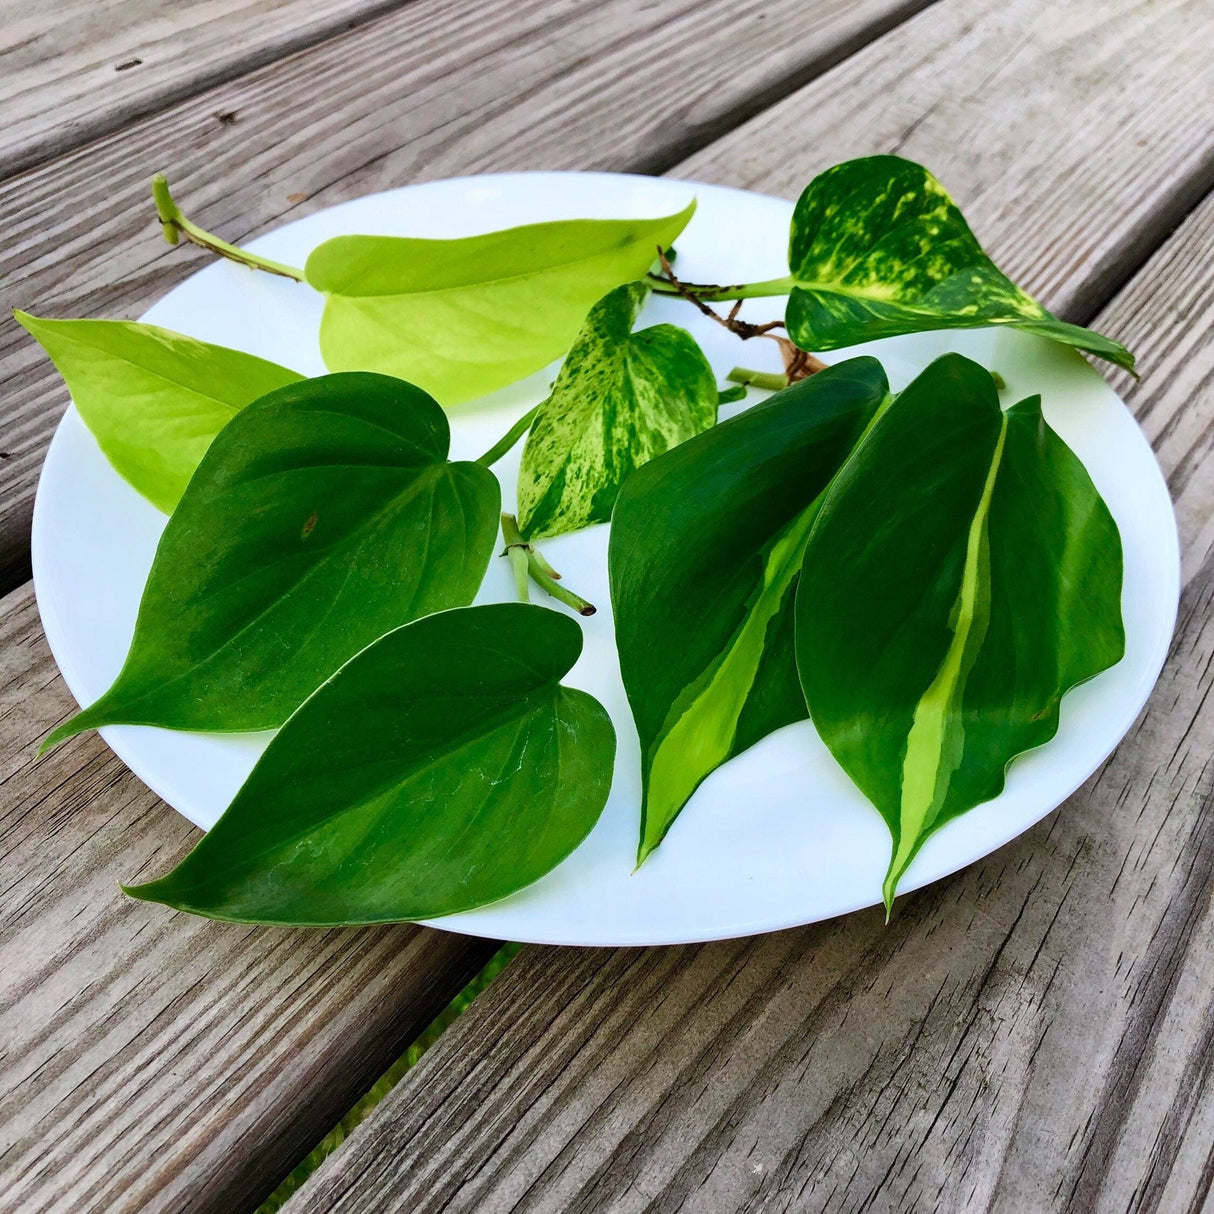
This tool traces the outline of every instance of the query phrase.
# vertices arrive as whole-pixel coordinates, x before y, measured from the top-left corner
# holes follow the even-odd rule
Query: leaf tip
[[[82,713],[77,713],[54,729],[43,741],[39,747],[36,758],[40,758],[60,743],[88,728],[87,724],[81,724]]]
[[[897,885],[900,878],[905,869],[905,864],[897,868],[897,854],[892,854],[889,866],[882,885],[882,900],[885,911],[885,925],[889,925],[892,915],[892,910],[897,894]]]

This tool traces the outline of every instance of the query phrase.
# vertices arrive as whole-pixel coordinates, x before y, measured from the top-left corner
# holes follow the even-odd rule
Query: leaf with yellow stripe
[[[793,654],[792,605],[804,547],[822,494],[888,396],[885,374],[877,360],[859,357],[825,370],[645,464],[623,485],[612,520],[609,560],[613,610],[622,677],[641,741],[643,792],[639,862],[658,846],[699,784],[719,766],[772,731],[807,715]]]
[[[886,819],[894,844],[882,894],[890,908],[900,879],[925,840],[943,824],[1000,793],[1010,761],[1055,736],[1064,692],[1120,661],[1125,648],[1121,611],[1122,553],[1117,527],[1080,461],[1045,422],[1037,396],[1002,412],[990,373],[957,354],[934,362],[885,412],[827,492],[805,554],[796,606],[796,655],[810,714],[827,747]]]

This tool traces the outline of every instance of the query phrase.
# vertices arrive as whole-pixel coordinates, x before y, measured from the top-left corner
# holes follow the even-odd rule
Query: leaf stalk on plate
[[[741,367],[735,367],[725,376],[728,381],[740,385],[751,386],[765,390],[778,391],[789,386],[789,376],[783,373],[764,372]]]
[[[493,446],[474,462],[489,468],[508,453],[526,433],[540,411],[543,402],[522,415]]]
[[[506,547],[504,553],[512,563],[519,601],[528,602],[528,579],[535,582],[545,593],[570,607],[584,617],[596,614],[598,608],[559,582],[561,576],[532,544],[525,540],[519,529],[517,517],[504,511],[501,515],[501,528]]]

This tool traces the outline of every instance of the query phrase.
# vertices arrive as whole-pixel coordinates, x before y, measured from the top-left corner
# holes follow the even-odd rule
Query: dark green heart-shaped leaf
[[[792,287],[785,318],[789,335],[804,350],[827,351],[894,335],[937,329],[973,328],[1004,324],[1075,346],[1133,371],[1133,357],[1122,345],[1087,329],[1058,320],[999,271],[983,251],[955,203],[934,176],[917,164],[892,156],[874,156],[842,163],[816,177],[798,199],[792,223],[789,259]]]
[[[216,433],[240,410],[260,396],[302,378],[296,372],[242,352],[203,342],[157,326],[120,321],[42,319],[17,311],[15,317],[43,347],[66,382],[76,408],[115,470],[159,509],[171,513]]]
[[[883,815],[893,835],[893,853],[883,892],[889,907],[899,879],[923,842],[945,822],[1000,793],[1009,761],[1055,735],[1063,693],[1119,661],[1125,648],[1120,608],[1122,557],[1117,528],[1081,463],[1044,421],[1036,396],[1002,413],[990,373],[956,354],[935,361],[884,413],[827,492],[806,551],[796,606],[796,652],[811,717],[828,748]]]
[[[857,358],[824,370],[646,464],[624,484],[613,515],[609,560],[616,635],[622,675],[642,746],[643,797],[640,860],[656,847],[701,781],[720,765],[773,730],[807,715],[793,655],[792,603],[803,550],[822,493],[887,396],[886,375],[874,358]]]
[[[327,296],[320,332],[321,351],[330,370],[373,370],[399,376],[430,391],[443,405],[451,405],[500,388],[546,366],[569,350],[590,307],[608,290],[643,276],[655,259],[657,246],[668,246],[691,219],[695,202],[676,215],[650,220],[571,220],[528,225],[458,240],[343,235],[325,242],[310,254],[305,267],[307,282]]]
[[[637,281],[611,290],[591,310],[531,428],[523,454],[518,483],[519,522],[524,536],[535,538],[566,533],[609,518],[621,485],[633,471],[651,458],[711,427],[716,419],[718,394],[712,369],[690,333],[665,323],[633,333],[631,329],[649,293],[646,284]]]
[[[300,707],[272,742],[221,819],[177,868],[159,880],[126,889],[136,897],[223,920],[294,925],[330,925],[430,918],[490,903],[528,885],[558,865],[585,838],[600,815],[610,789],[615,743],[610,717],[592,696],[559,685],[581,651],[581,632],[571,618],[523,604],[499,604],[445,611],[396,629],[358,653]]]
[[[366,372],[319,377],[277,390],[246,408],[221,431],[200,465],[162,535],[142,598],[131,649],[116,682],[100,699],[52,734],[47,745],[84,729],[117,723],[142,723],[189,730],[254,730],[276,727],[348,658],[383,633],[423,614],[469,603],[481,583],[495,540],[500,495],[495,477],[479,464],[447,462],[449,430],[444,412],[426,393],[399,380]]]

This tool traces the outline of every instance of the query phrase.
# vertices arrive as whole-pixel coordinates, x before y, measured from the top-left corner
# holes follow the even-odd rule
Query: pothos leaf
[[[917,164],[892,156],[873,156],[839,164],[816,177],[798,199],[792,222],[790,245],[791,291],[786,312],[787,331],[798,347],[824,352],[893,335],[937,329],[972,328],[1004,324],[1074,346],[1133,370],[1133,356],[1120,344],[1084,328],[1058,320],[998,270],[983,251],[955,203],[933,175]]]
[[[443,405],[452,405],[505,386],[547,365],[567,352],[592,304],[610,289],[643,276],[654,259],[657,245],[669,245],[692,217],[694,202],[676,215],[651,220],[573,220],[534,224],[457,240],[364,236],[337,236],[314,249],[305,266],[306,281],[327,296],[320,332],[321,351],[329,370],[374,370],[402,377],[432,393]]]
[[[443,410],[421,390],[389,377],[364,372],[319,377],[275,391],[238,413],[211,445],[162,535],[141,601],[131,648],[115,683],[100,699],[56,730],[47,743],[109,723],[141,723],[188,730],[254,730],[276,727],[349,657],[383,633],[423,614],[469,603],[479,587],[494,545],[500,496],[495,477],[479,464],[448,463],[449,429]]]
[[[559,684],[582,650],[581,631],[571,618],[523,604],[496,604],[441,612],[394,630],[358,653],[302,705],[272,742],[223,816],[179,866],[161,879],[125,890],[134,896],[214,918],[285,925],[333,925],[431,918],[493,902],[535,881],[562,861],[587,835],[606,804],[616,743],[609,716],[594,698]]]
[[[1120,607],[1122,556],[1118,530],[1081,463],[1044,421],[1037,396],[1002,413],[991,374],[958,354],[934,361],[891,405],[830,487],[807,546],[796,604],[796,654],[811,716],[826,745],[885,818],[894,840],[883,892],[889,907],[899,880],[925,839],[947,821],[1000,793],[1010,760],[1056,734],[1062,694],[1120,660],[1125,647]]]
[[[557,535],[608,520],[621,485],[643,463],[714,425],[719,397],[712,369],[691,334],[673,325],[660,324],[632,333],[632,327],[650,291],[643,282],[636,282],[615,288],[594,305],[534,421],[524,449],[518,483],[519,522],[527,538]]]
[[[611,588],[621,672],[642,747],[643,800],[639,860],[654,850],[699,784],[716,768],[776,728],[806,717],[805,701],[796,678],[792,631],[793,597],[805,543],[822,493],[887,396],[887,380],[877,360],[857,357],[820,372],[646,464],[623,485],[613,516],[609,553]]]
[[[115,470],[156,507],[170,514],[215,435],[238,411],[262,395],[303,378],[292,370],[239,351],[203,342],[157,326],[123,321],[43,319],[18,311],[13,315],[42,346],[65,380],[76,408]]]

